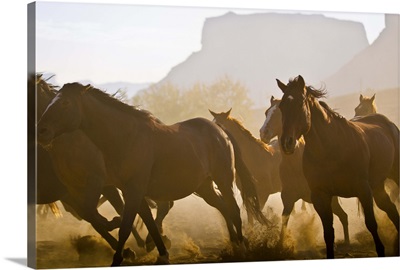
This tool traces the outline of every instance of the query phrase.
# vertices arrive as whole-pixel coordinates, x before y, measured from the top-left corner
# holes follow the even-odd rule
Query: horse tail
[[[241,187],[240,191],[244,206],[247,212],[252,214],[261,224],[268,224],[268,221],[261,211],[258,197],[255,186],[256,179],[253,176],[244,162],[242,158],[241,152],[239,147],[236,141],[230,133],[226,130],[224,130],[231,142],[234,150],[235,166],[236,172],[240,179],[240,183]]]
[[[63,216],[63,215],[59,208],[55,202],[51,203],[49,203],[48,206],[51,210],[53,214],[54,214],[56,218],[59,218]]]

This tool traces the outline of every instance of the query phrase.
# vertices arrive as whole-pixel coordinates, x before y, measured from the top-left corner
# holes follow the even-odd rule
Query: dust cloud
[[[184,264],[218,262],[236,262],[321,259],[325,257],[325,247],[323,239],[322,226],[319,218],[312,205],[308,204],[305,211],[300,209],[301,201],[297,202],[288,224],[288,233],[283,244],[279,242],[280,234],[282,205],[279,194],[272,195],[263,211],[269,221],[270,225],[262,225],[256,222],[253,226],[248,225],[246,213],[242,210],[243,229],[247,242],[247,248],[236,246],[230,243],[228,234],[223,217],[217,210],[208,205],[199,197],[192,195],[184,199],[177,201],[164,221],[164,233],[172,243],[169,249],[171,264]],[[38,268],[55,268],[101,266],[109,266],[112,260],[113,251],[86,221],[79,221],[67,212],[63,212],[63,217],[57,218],[50,213],[43,216],[38,216],[37,231]],[[359,213],[356,199],[341,199],[340,203],[349,216],[350,246],[344,246],[343,227],[336,216],[334,220],[336,252],[335,257],[340,258],[359,258],[376,256],[374,244],[371,237],[364,224],[364,217]],[[392,236],[397,234],[394,227],[382,211],[376,209],[380,235],[385,246],[387,255],[393,257],[396,240]],[[158,253],[154,250],[148,253],[143,249],[138,247],[131,235],[125,245],[136,252],[136,260],[124,260],[123,265],[151,265],[156,262]],[[98,210],[109,219],[115,216],[115,212],[107,202]],[[148,231],[144,228],[140,232],[142,239],[146,237]],[[117,238],[117,229],[111,233]]]

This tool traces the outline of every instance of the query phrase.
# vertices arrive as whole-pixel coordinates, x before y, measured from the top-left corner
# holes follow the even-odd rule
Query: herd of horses
[[[345,243],[349,244],[348,216],[339,203],[338,197],[357,197],[364,211],[365,223],[373,238],[378,256],[385,256],[385,250],[378,234],[373,208],[373,202],[386,213],[397,230],[397,240],[399,228],[399,213],[393,201],[399,198],[399,128],[386,117],[377,113],[374,104],[375,95],[371,98],[361,97],[354,119],[348,120],[332,110],[325,102],[319,100],[326,92],[306,85],[301,75],[285,84],[277,80],[278,87],[283,91],[282,99],[270,98],[271,106],[265,112],[265,121],[260,130],[260,139],[255,138],[238,120],[230,116],[230,111],[218,113],[210,111],[213,121],[202,118],[191,119],[167,126],[149,112],[129,105],[90,85],[67,83],[59,91],[39,74],[33,74],[28,81],[28,94],[36,96],[36,112],[28,115],[35,118],[37,136],[29,145],[37,150],[37,204],[52,204],[52,210],[57,211],[54,202],[61,201],[67,211],[91,224],[115,251],[112,266],[120,265],[124,259],[135,259],[135,252],[124,247],[131,232],[140,247],[146,247],[148,251],[156,247],[159,254],[157,263],[168,263],[167,237],[163,235],[162,222],[175,201],[195,193],[223,215],[232,245],[244,251],[249,246],[243,232],[240,209],[233,192],[234,183],[238,187],[247,213],[249,224],[268,222],[262,211],[270,195],[280,192],[284,208],[282,213],[281,242],[285,239],[289,218],[295,203],[300,199],[313,204],[322,222],[327,258],[334,258],[333,214],[337,215],[343,226]],[[100,201],[108,200],[119,215],[110,221],[97,212]],[[146,240],[142,240],[134,225],[136,214],[141,217],[149,232]],[[392,179],[391,200],[385,190],[386,178]],[[109,233],[119,227],[117,240]],[[154,219],[150,208],[158,209]]]

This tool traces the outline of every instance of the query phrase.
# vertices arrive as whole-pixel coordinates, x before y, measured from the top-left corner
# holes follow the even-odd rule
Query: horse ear
[[[228,115],[229,117],[232,110],[232,108],[230,108],[226,113],[227,117]]]
[[[275,99],[273,95],[272,95],[270,99],[270,100],[271,106],[272,104]]]
[[[377,94],[374,94],[371,98],[372,103],[375,99],[375,95]]]
[[[214,118],[218,115],[217,114],[209,109],[209,111]]]
[[[300,75],[297,76],[297,81],[300,85],[301,88],[304,88],[305,86],[305,82],[302,76]]]
[[[286,90],[287,89],[287,85],[286,85],[283,83],[278,79],[276,79],[278,86],[282,91],[284,94]]]
[[[364,98],[362,94],[360,94],[359,101],[361,102]]]

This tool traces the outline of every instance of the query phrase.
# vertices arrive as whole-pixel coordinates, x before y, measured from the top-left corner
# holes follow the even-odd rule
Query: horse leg
[[[378,187],[374,187],[372,190],[376,205],[381,209],[386,212],[389,218],[392,222],[397,230],[396,245],[394,251],[397,256],[399,253],[399,247],[398,243],[399,235],[399,221],[400,217],[396,207],[392,201],[390,199],[384,188],[384,187],[383,183],[382,185]]]
[[[140,204],[139,214],[142,218],[149,232],[149,234],[154,241],[154,242],[157,247],[159,254],[158,264],[159,263],[169,263],[169,255],[160,234],[159,229],[156,223],[153,218],[151,211],[145,199],[143,199],[141,205]],[[171,203],[167,202],[168,206],[169,210],[170,204]]]
[[[348,216],[341,206],[340,206],[338,197],[336,196],[335,195],[332,199],[332,203],[331,203],[333,214],[334,214],[338,217],[341,222],[343,227],[345,244],[348,245],[350,244],[349,235],[348,220]]]
[[[63,198],[63,203],[67,204],[70,207],[78,214],[78,216],[82,218],[91,224],[96,231],[101,235],[114,250],[117,248],[117,241],[108,231],[106,227],[102,221],[101,218],[106,219],[99,214],[100,218],[95,215],[91,215],[91,217],[87,216],[86,212],[80,204],[70,196],[65,196],[67,197]]]
[[[170,201],[166,202],[158,202],[159,207],[157,213],[155,220],[155,222],[161,234],[163,233],[163,230],[162,223],[164,219],[169,212],[172,207],[173,207],[174,203],[173,201]]]
[[[123,214],[124,203],[117,189],[113,186],[106,186],[105,188],[104,186],[102,193],[107,199],[121,217],[122,213]],[[134,225],[132,228],[132,234],[134,237],[139,247],[144,248],[145,244],[144,240],[141,237],[135,227]],[[120,217],[117,218],[117,217],[112,220],[116,223],[117,227],[120,227],[121,219]]]
[[[163,232],[162,223],[167,214],[168,214],[174,203],[173,201],[166,202],[164,201],[158,201],[157,204],[157,214],[155,220],[155,222],[160,233],[162,236]],[[147,252],[149,252],[154,249],[155,245],[153,240],[150,234],[148,234],[146,240],[146,248]],[[169,239],[165,236],[165,241],[170,243]]]
[[[364,211],[365,221],[366,226],[372,235],[374,241],[377,254],[380,257],[384,257],[385,255],[384,247],[382,243],[378,234],[377,225],[373,209],[373,200],[371,192],[371,190],[369,186],[364,188],[365,191],[359,195],[359,200],[362,206]]]
[[[282,221],[280,239],[278,243],[283,244],[287,232],[287,228],[290,215],[292,213],[295,203],[296,199],[294,199],[292,195],[291,197],[289,193],[284,190],[282,190],[281,195],[282,202],[284,207],[282,213]]]
[[[132,185],[128,185],[127,191],[132,192],[136,191],[136,194],[129,194],[125,192],[124,193],[125,204],[120,228],[119,231],[119,238],[118,242],[113,259],[112,266],[118,266],[122,263],[123,259],[123,254],[122,254],[124,246],[128,238],[131,231],[136,214],[137,214],[141,204],[144,197],[144,192],[140,194],[138,189],[134,185],[130,184]]]
[[[329,260],[334,258],[334,237],[333,218],[333,214],[331,206],[332,197],[327,194],[319,192],[311,192],[311,199],[315,209],[317,212],[322,222],[325,242],[326,246],[326,256]]]
[[[225,219],[229,234],[231,242],[237,242],[244,239],[238,237],[238,235],[234,228],[232,220],[232,213],[228,209],[224,201],[225,197],[218,195],[215,190],[212,181],[204,182],[196,192],[210,205],[218,209]],[[239,211],[239,208],[236,209]]]
[[[393,224],[396,228],[397,232],[399,232],[399,214],[396,207],[390,199],[390,198],[386,192],[383,184],[382,185],[378,185],[373,187],[372,189],[372,193],[374,197],[376,205],[381,209],[386,212],[389,218],[393,223]]]

